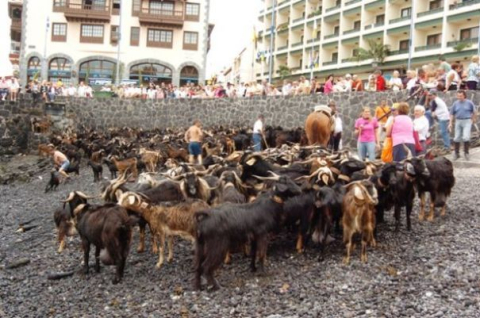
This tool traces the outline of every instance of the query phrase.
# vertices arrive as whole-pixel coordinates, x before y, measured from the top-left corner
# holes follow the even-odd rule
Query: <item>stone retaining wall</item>
[[[178,99],[156,100],[121,100],[113,98],[109,99],[59,98],[57,102],[65,104],[66,111],[64,116],[71,122],[98,129],[107,129],[113,127],[140,127],[147,129],[168,127],[181,128],[188,127],[194,119],[200,119],[206,127],[214,125],[233,126],[252,126],[259,113],[265,114],[265,124],[287,128],[303,127],[306,118],[316,104],[327,104],[330,99],[335,100],[344,123],[344,143],[354,147],[356,143],[353,134],[353,127],[355,119],[359,117],[362,107],[369,106],[374,109],[384,99],[390,104],[406,100],[407,96],[406,92],[385,92],[381,93],[367,92],[353,93],[336,93],[328,95],[316,95],[289,97],[273,97],[242,99]],[[13,104],[6,103],[0,104],[0,115],[7,118],[19,114],[36,114],[45,110],[43,103],[33,106],[29,96],[23,96],[17,103]],[[480,101],[480,93],[470,91],[467,96],[478,105]],[[449,93],[444,96],[447,105],[451,105],[455,99],[455,93]],[[411,107],[415,103],[410,101]]]

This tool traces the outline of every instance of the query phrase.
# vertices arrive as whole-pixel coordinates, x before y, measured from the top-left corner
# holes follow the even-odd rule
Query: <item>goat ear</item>
[[[406,172],[410,175],[415,176],[416,174],[414,166],[410,162],[406,162],[405,165]]]
[[[354,196],[357,200],[362,201],[366,200],[365,199],[364,195],[361,189],[359,188],[361,187],[355,186],[354,189]]]
[[[280,193],[284,193],[288,191],[288,186],[282,183],[278,183],[273,187],[273,191],[276,192]]]

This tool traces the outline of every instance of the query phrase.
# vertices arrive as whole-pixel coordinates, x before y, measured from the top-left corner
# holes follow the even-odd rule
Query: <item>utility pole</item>
[[[277,0],[273,0],[273,4],[272,11],[271,19],[270,38],[269,58],[269,83],[272,83],[273,63],[273,45],[274,41],[275,23],[275,18],[276,4]]]
[[[411,19],[410,30],[409,49],[409,53],[407,66],[407,70],[410,70],[411,68],[411,63],[414,47],[414,35],[415,29],[414,25],[415,7],[415,2],[417,1],[412,1],[411,12]]]
[[[122,0],[120,0],[119,24],[117,31],[117,53],[116,82],[116,86],[119,86],[121,82],[120,75],[120,63],[121,65],[120,58],[121,43],[122,37],[122,17],[123,5]],[[140,84],[141,83],[141,79],[139,79]]]
[[[47,44],[49,32],[50,22],[49,16],[47,16],[46,21],[45,37],[44,42],[44,49],[42,63],[41,71],[42,77],[42,80],[47,80],[48,76],[48,67],[47,62],[48,64],[47,57]],[[44,74],[46,77],[47,78],[43,78]]]

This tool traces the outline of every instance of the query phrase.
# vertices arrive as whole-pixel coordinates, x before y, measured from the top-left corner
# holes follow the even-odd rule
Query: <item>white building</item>
[[[438,63],[438,56],[443,55],[449,62],[460,61],[466,63],[478,50],[478,34],[480,18],[480,1],[476,0],[264,0],[264,6],[259,15],[259,21],[264,24],[259,33],[262,44],[269,51],[271,46],[274,53],[274,80],[279,78],[278,68],[283,64],[290,68],[294,77],[302,75],[309,77],[313,65],[313,75],[323,78],[329,74],[340,75],[348,73],[356,73],[364,76],[372,71],[372,61],[355,62],[353,58],[360,47],[367,49],[368,40],[374,40],[390,46],[391,53],[379,67],[385,71],[390,72],[395,69],[406,70],[409,53],[409,41],[412,40],[411,68],[416,68],[428,63]],[[258,75],[259,79],[268,77],[268,70]],[[271,28],[272,24],[275,30],[272,35]],[[273,36],[273,46],[269,45]]]
[[[208,24],[209,0],[70,0],[24,0],[22,25],[23,41],[20,67],[22,83],[35,77],[55,81],[60,78],[66,83],[91,82],[116,82],[116,71],[119,34],[123,35],[120,46],[120,79],[137,80],[141,83],[156,82],[172,83],[176,85],[192,82],[203,82],[205,78],[206,57],[209,47],[209,37],[212,27]]]

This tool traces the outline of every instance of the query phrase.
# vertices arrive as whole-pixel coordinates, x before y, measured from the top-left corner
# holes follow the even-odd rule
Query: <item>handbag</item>
[[[423,148],[421,144],[419,139],[419,135],[417,131],[414,130],[413,133],[413,135],[415,143],[415,150],[417,153],[423,151]]]
[[[386,163],[394,161],[393,160],[393,142],[391,137],[386,137],[384,141],[383,147],[381,155],[381,160]]]

